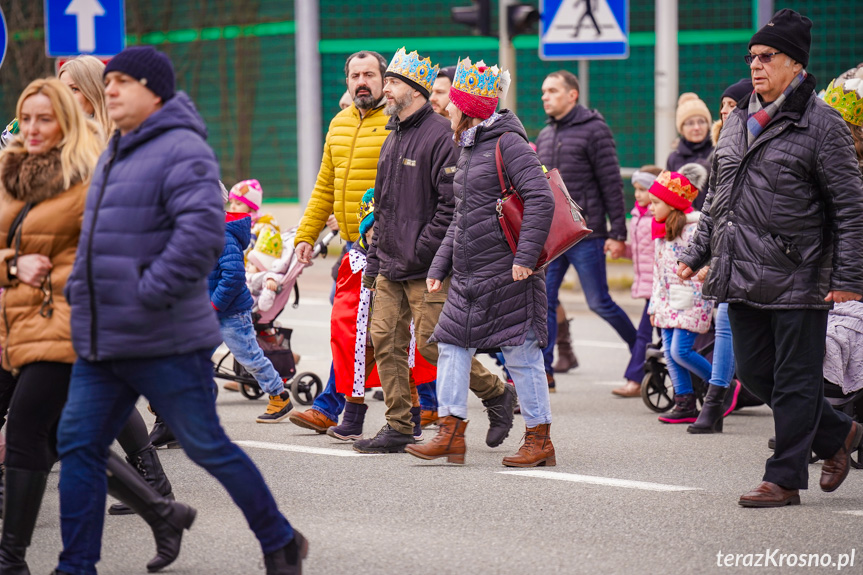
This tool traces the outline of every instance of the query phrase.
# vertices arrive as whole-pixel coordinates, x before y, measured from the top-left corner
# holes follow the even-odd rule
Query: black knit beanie
[[[175,79],[173,66],[168,56],[150,46],[133,46],[125,49],[111,59],[105,67],[103,77],[113,71],[126,74],[136,79],[148,89],[161,98],[163,103],[171,99],[175,93]]]
[[[753,85],[751,79],[747,78],[744,78],[726,88],[722,94],[720,100],[720,104],[724,98],[729,97],[737,103],[740,103],[742,99],[749,95],[753,90]]]
[[[809,61],[809,52],[811,44],[811,35],[812,21],[808,18],[791,9],[782,9],[775,13],[768,23],[752,36],[748,47],[758,44],[774,48],[806,67]]]
[[[438,77],[445,77],[449,79],[451,83],[453,82],[457,66],[449,66],[447,67],[440,68],[439,72]]]

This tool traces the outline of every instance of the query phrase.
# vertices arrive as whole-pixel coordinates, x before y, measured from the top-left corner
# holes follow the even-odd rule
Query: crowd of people
[[[246,179],[226,190],[201,118],[188,95],[176,89],[172,61],[150,46],[130,47],[105,64],[86,55],[65,63],[57,78],[35,80],[20,94],[14,119],[0,139],[0,284],[2,292],[0,416],[6,439],[0,574],[28,574],[26,556],[51,468],[60,459],[60,514],[63,547],[55,574],[96,574],[108,492],[120,500],[108,513],[140,515],[151,527],[158,552],[146,569],[155,572],[174,561],[197,510],[177,501],[154,446],[174,441],[226,488],[261,544],[267,575],[300,574],[309,543],[283,516],[255,464],[223,431],[215,408],[212,352],[223,341],[270,399],[260,423],[288,422],[348,442],[361,453],[396,453],[465,464],[469,389],[482,401],[488,415],[487,445],[501,446],[520,412],[526,428],[518,451],[501,459],[507,467],[555,466],[550,395],[557,388],[554,375],[578,367],[558,293],[570,264],[575,268],[589,308],[611,326],[631,351],[616,397],[641,397],[646,352],[658,330],[675,402],[658,420],[697,434],[717,433],[744,397],[772,408],[776,434],[762,483],[738,500],[746,508],[800,504],[812,451],[823,461],[819,487],[834,492],[848,475],[850,453],[862,445],[863,427],[824,398],[825,380],[853,393],[863,360],[836,361],[825,349],[852,349],[849,340],[863,328],[863,65],[838,76],[820,95],[808,66],[812,21],[784,8],[751,37],[745,57],[751,77],[732,84],[718,97],[719,121],[695,93],[680,96],[676,117],[678,133],[664,168],[646,164],[632,174],[635,203],[628,212],[612,131],[600,113],[579,104],[579,79],[563,69],[545,77],[541,99],[549,121],[532,144],[518,116],[498,105],[511,83],[508,71],[466,58],[447,68],[402,47],[389,61],[374,51],[354,52],[345,62],[346,95],[327,132],[317,182],[294,235],[286,236],[272,217],[262,212],[263,186]],[[273,308],[293,260],[308,266],[323,228],[337,229],[346,246],[334,274],[331,323],[332,361],[328,383],[309,410],[295,411],[281,373],[261,347],[261,314]],[[544,170],[557,168],[594,233],[544,267],[537,267],[557,202]],[[638,328],[611,296],[605,274],[607,257],[633,259],[632,297],[645,302]],[[497,205],[505,179],[519,193],[524,209],[518,243],[511,249],[498,223]],[[381,386],[387,421],[375,435],[364,436],[367,391]],[[695,349],[696,336],[713,331],[716,338],[711,362]],[[159,418],[150,434],[135,403],[143,395]],[[503,378],[489,371],[476,356],[492,352],[503,367]],[[700,410],[692,376],[706,384]],[[125,461],[108,449],[116,437],[126,454]]]

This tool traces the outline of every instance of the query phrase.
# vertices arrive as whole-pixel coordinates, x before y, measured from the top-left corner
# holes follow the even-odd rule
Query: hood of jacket
[[[577,104],[572,110],[559,120],[549,116],[546,123],[550,125],[557,125],[561,127],[581,124],[597,118],[605,121],[601,113],[594,109],[589,109],[579,104]]]
[[[203,139],[207,140],[207,131],[205,123],[201,117],[192,101],[185,92],[179,91],[156,112],[150,116],[134,130],[121,137],[118,130],[111,140],[119,138],[119,146],[116,151],[120,157],[129,153],[136,148],[166,132],[176,129],[187,129],[193,131]],[[110,146],[112,150],[116,142],[112,141]]]
[[[227,212],[225,221],[226,223],[226,233],[230,234],[244,247],[249,245],[251,238],[251,218],[250,214],[242,213]]]
[[[55,196],[64,191],[64,185],[59,148],[45,154],[33,155],[26,152],[20,143],[16,143],[6,149],[0,158],[0,182],[6,194],[18,201],[37,203]]]

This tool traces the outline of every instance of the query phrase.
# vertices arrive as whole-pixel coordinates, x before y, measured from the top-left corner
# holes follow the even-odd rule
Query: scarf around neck
[[[653,240],[658,239],[665,239],[666,231],[666,226],[665,221],[659,223],[654,217],[651,221],[651,236]],[[687,210],[683,210],[685,214],[689,214],[695,210],[690,206]]]
[[[773,102],[764,107],[760,99],[755,91],[752,92],[748,108],[748,119],[747,123],[748,133],[748,143],[750,147],[764,129],[776,115],[788,96],[803,82],[807,75],[806,71],[802,70],[799,75],[795,77],[789,85],[777,99]]]
[[[462,132],[460,140],[458,142],[458,146],[465,147],[473,146],[475,141],[477,131],[480,126],[487,127],[493,124],[497,119],[501,117],[499,113],[495,112],[490,117],[478,124]]]

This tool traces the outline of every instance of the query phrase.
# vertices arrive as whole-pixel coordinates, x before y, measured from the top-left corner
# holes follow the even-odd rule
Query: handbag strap
[[[7,237],[6,245],[11,248],[17,232],[22,224],[25,217],[33,206],[33,202],[27,202],[22,208],[16,216],[13,221],[8,232]]]
[[[502,138],[511,132],[506,132],[498,138],[496,145],[495,154],[496,167],[501,188],[501,195],[505,197],[508,192],[512,191],[512,184],[511,180],[506,172],[506,168],[503,159],[500,144]],[[506,181],[508,181],[510,185],[506,186],[504,176],[506,175]]]

